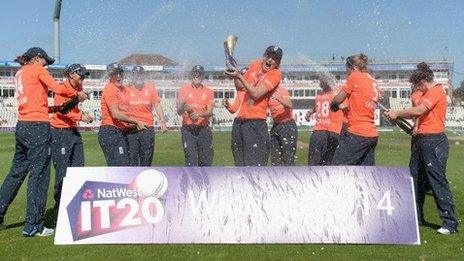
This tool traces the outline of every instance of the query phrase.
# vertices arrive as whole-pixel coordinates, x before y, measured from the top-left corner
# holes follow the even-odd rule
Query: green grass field
[[[10,208],[5,219],[8,228],[0,233],[0,260],[43,260],[66,259],[85,259],[89,260],[102,259],[130,260],[141,259],[241,259],[264,259],[279,260],[283,259],[344,260],[464,260],[464,233],[462,232],[448,236],[438,235],[433,227],[420,227],[421,246],[361,245],[317,245],[313,244],[279,245],[274,244],[262,245],[226,245],[222,244],[204,245],[99,245],[73,246],[53,246],[53,237],[43,238],[25,238],[21,235],[22,225],[25,215],[26,196],[24,184]],[[407,166],[409,159],[409,150],[410,142],[408,136],[399,132],[382,132],[376,152],[376,165],[399,166]],[[464,143],[461,138],[461,144],[456,144],[460,137],[453,138],[449,134],[451,147],[447,174],[457,206],[457,215],[461,225],[461,219],[464,215],[464,177],[463,173]],[[171,132],[161,135],[157,135],[154,166],[182,166],[184,161],[179,132]],[[214,147],[215,153],[214,166],[234,165],[230,149],[230,132],[214,132]],[[14,135],[10,133],[0,133],[0,177],[2,181],[9,170],[14,150]],[[86,166],[104,166],[105,162],[95,133],[84,133]],[[297,165],[306,165],[309,136],[308,132],[300,132]],[[428,194],[425,208],[427,221],[441,226],[432,197]],[[54,175],[53,169],[47,207],[51,208],[53,204],[52,194]]]

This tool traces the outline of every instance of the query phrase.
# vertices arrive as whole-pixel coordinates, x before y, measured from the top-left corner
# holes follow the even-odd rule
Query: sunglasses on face
[[[86,76],[85,75],[81,75],[75,72],[71,72],[73,73],[69,73],[67,77],[70,78],[71,78],[75,79],[77,76],[77,79],[82,80],[84,80]]]
[[[354,67],[354,60],[352,56],[351,56],[347,58],[346,61],[346,66],[350,67]]]
[[[120,78],[118,77],[122,78],[123,77],[123,73],[112,73],[108,76],[110,76],[110,78]]]

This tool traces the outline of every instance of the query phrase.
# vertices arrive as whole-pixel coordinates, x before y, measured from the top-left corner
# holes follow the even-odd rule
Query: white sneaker
[[[42,237],[44,237],[53,235],[54,231],[54,229],[44,227],[42,231],[42,232],[35,234],[35,236]]]
[[[449,229],[442,227],[437,230],[437,231],[439,234],[446,235],[450,235],[451,233],[451,231]]]

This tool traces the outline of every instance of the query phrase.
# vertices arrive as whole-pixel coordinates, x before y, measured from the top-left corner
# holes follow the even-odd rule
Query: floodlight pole
[[[62,0],[56,0],[55,9],[53,18],[54,30],[54,60],[55,58],[57,64],[61,63],[60,62],[60,16]]]

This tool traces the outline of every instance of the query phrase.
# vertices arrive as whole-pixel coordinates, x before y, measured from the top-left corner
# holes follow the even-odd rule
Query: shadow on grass
[[[426,222],[422,225],[422,226],[431,228],[435,230],[439,229],[441,226],[437,224]]]
[[[22,226],[24,226],[25,222],[23,221],[21,222],[14,223],[12,224],[6,225],[5,229],[10,229]]]
[[[435,230],[439,229],[441,226],[437,224],[433,223],[432,223],[425,221],[424,224],[420,225],[422,226],[434,229]],[[430,189],[425,191],[425,197],[424,202],[428,200],[433,201],[434,201],[434,198],[433,193]]]
[[[55,208],[48,208],[45,214],[44,221],[45,227],[54,228],[56,225],[57,212],[53,209]],[[11,229],[16,228],[22,226],[24,226],[25,222],[26,221],[23,221],[19,222],[7,225],[1,228],[4,229]]]
[[[51,228],[55,228],[56,226],[58,212],[54,209],[56,208],[48,208],[46,211],[44,219],[44,223],[45,227]]]

